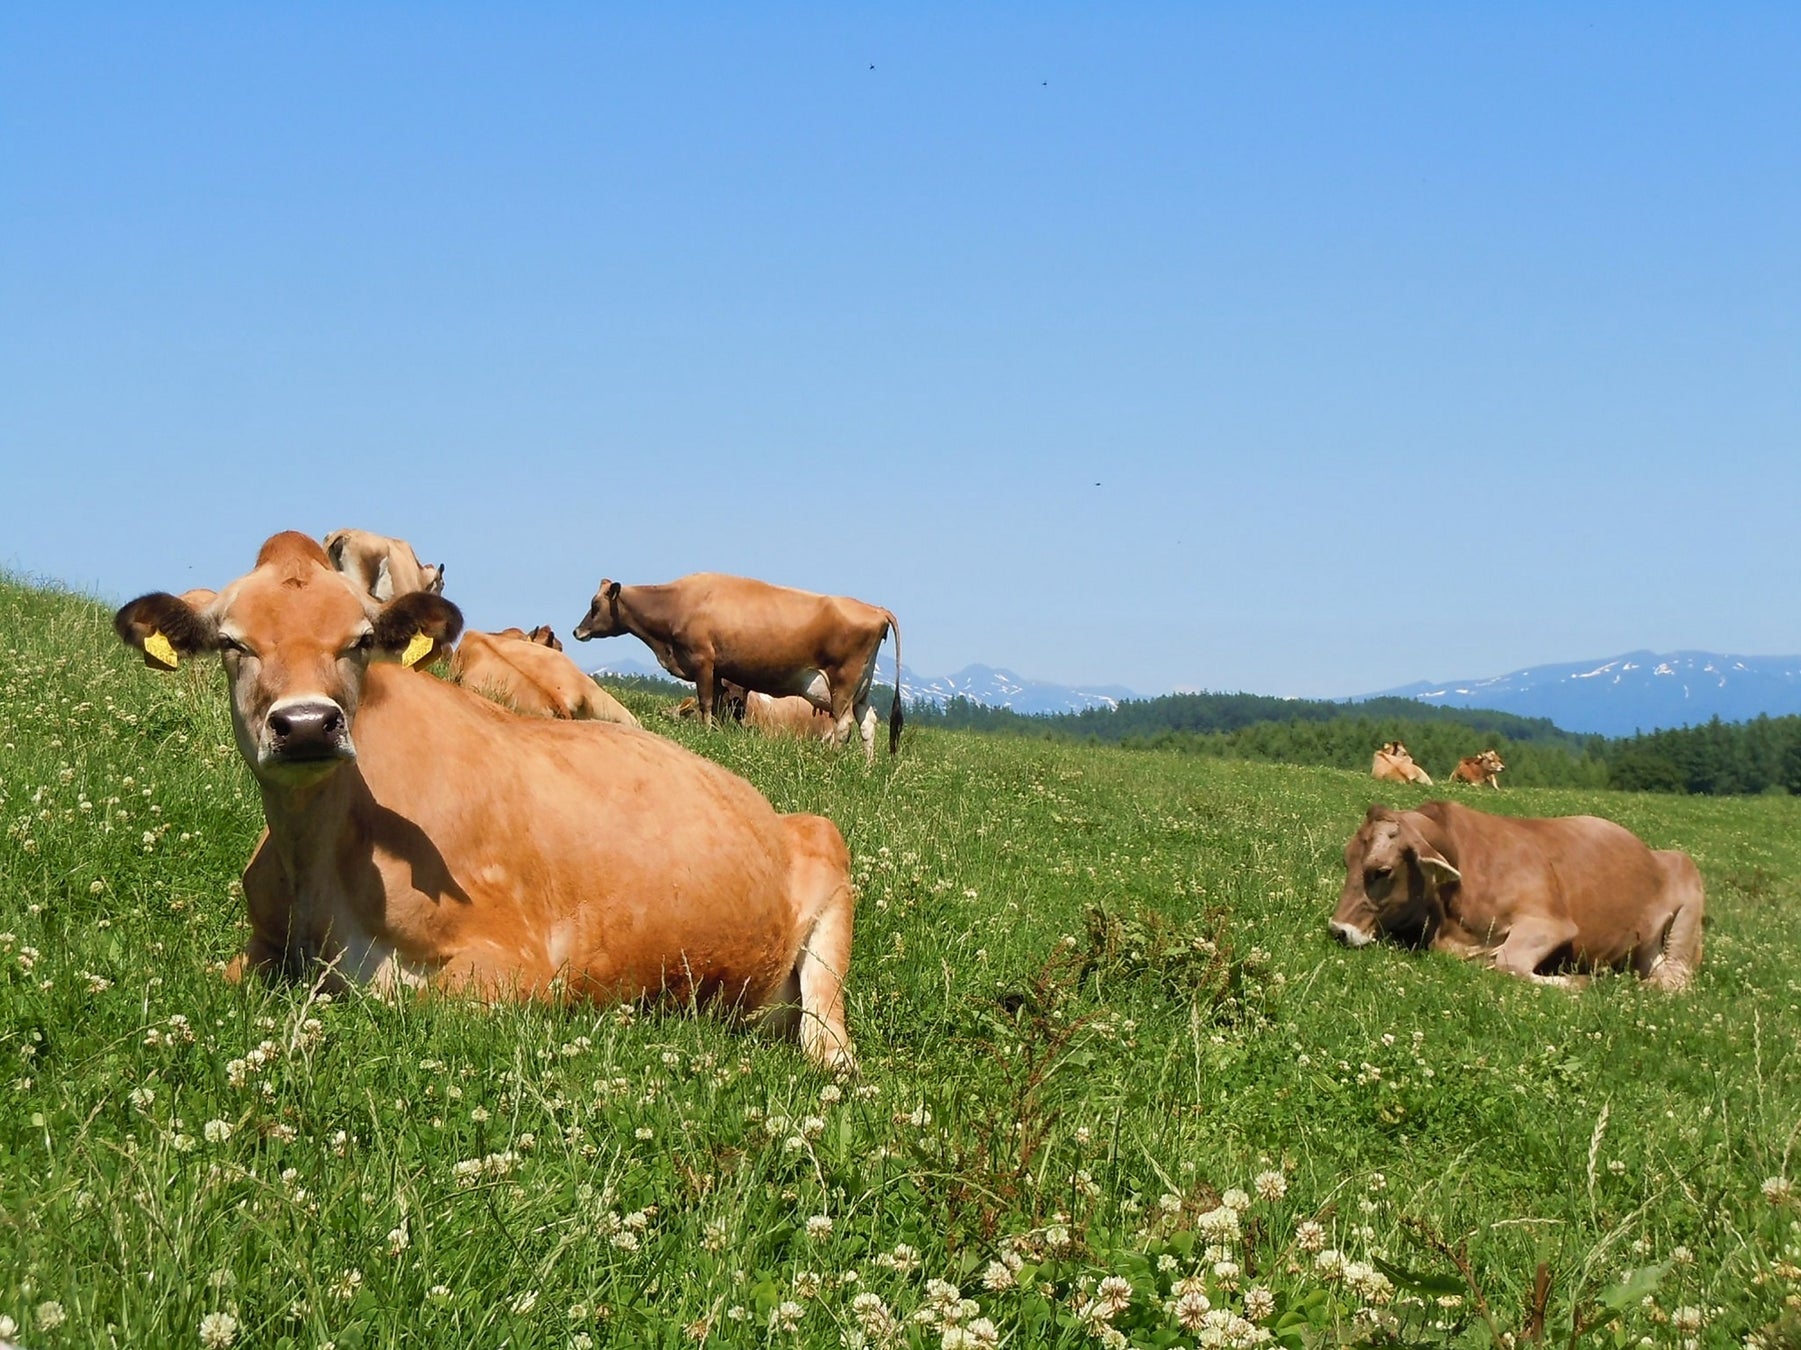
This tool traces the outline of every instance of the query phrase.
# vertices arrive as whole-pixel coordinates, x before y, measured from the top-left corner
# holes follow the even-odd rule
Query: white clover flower
[[[1046,1228],[1043,1235],[1045,1246],[1054,1251],[1060,1251],[1068,1248],[1072,1243],[1072,1238],[1069,1230],[1064,1224],[1053,1224]]]
[[[798,1326],[806,1311],[804,1305],[787,1299],[770,1312],[769,1329],[775,1332],[792,1333],[798,1330]]]
[[[999,1261],[991,1261],[986,1266],[981,1277],[983,1287],[993,1293],[1003,1292],[1014,1287],[1016,1280],[1014,1274],[1006,1265]]]
[[[1295,1234],[1296,1245],[1304,1251],[1316,1254],[1324,1246],[1325,1230],[1317,1221],[1305,1220],[1297,1226]]]
[[[823,1286],[823,1278],[816,1272],[800,1271],[795,1273],[792,1282],[795,1294],[802,1299],[811,1300],[818,1296]]]
[[[1673,1310],[1670,1315],[1670,1323],[1673,1330],[1685,1334],[1692,1334],[1700,1330],[1703,1324],[1704,1316],[1702,1309],[1691,1305],[1682,1305]]]
[[[807,1219],[805,1225],[805,1231],[808,1238],[815,1241],[822,1241],[830,1237],[833,1231],[834,1223],[830,1216],[822,1214],[811,1216]]]
[[[48,1332],[54,1330],[66,1321],[66,1311],[60,1301],[48,1300],[37,1305],[35,1312],[35,1324],[39,1331]]]
[[[1258,1194],[1262,1199],[1272,1202],[1282,1199],[1286,1195],[1288,1183],[1284,1174],[1279,1171],[1267,1170],[1258,1174],[1253,1183]]]
[[[1244,1305],[1246,1317],[1254,1321],[1261,1321],[1272,1315],[1275,1309],[1275,1297],[1271,1291],[1261,1286],[1254,1286],[1244,1292]]]
[[[140,1086],[132,1090],[129,1095],[129,1100],[132,1106],[140,1111],[147,1111],[156,1099],[154,1090],[146,1086]]]
[[[1190,1288],[1176,1299],[1171,1310],[1176,1321],[1185,1331],[1198,1332],[1203,1325],[1205,1316],[1212,1306],[1204,1292],[1196,1288]]]
[[[1237,1188],[1230,1188],[1222,1195],[1221,1202],[1223,1206],[1241,1214],[1249,1208],[1251,1202],[1250,1197],[1244,1190]]]
[[[397,1256],[411,1245],[407,1222],[404,1220],[385,1235],[389,1256]]]
[[[206,1122],[203,1127],[203,1138],[210,1144],[221,1144],[229,1140],[234,1132],[234,1127],[229,1122],[219,1119],[213,1119]]]
[[[1129,1281],[1119,1276],[1107,1276],[1101,1280],[1096,1290],[1095,1298],[1097,1305],[1107,1309],[1106,1316],[1111,1317],[1126,1309],[1130,1304],[1133,1294],[1133,1288]]]
[[[1763,1181],[1761,1188],[1762,1195],[1772,1203],[1780,1203],[1788,1199],[1793,1191],[1790,1180],[1784,1176],[1773,1176]]]
[[[1239,1241],[1241,1231],[1238,1212],[1231,1208],[1221,1205],[1199,1216],[1196,1223],[1198,1231],[1209,1240],[1222,1243]]]
[[[224,1350],[234,1344],[239,1328],[238,1320],[227,1312],[212,1312],[203,1317],[199,1325],[199,1343],[208,1350]]]

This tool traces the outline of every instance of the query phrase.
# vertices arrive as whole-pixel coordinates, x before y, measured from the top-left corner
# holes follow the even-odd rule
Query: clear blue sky
[[[882,602],[901,615],[909,667],[938,674],[978,660],[1058,681],[1330,695],[1642,648],[1801,652],[1801,5],[1534,5],[233,5],[10,5],[0,12],[0,564],[117,598],[236,577],[268,532],[356,525],[412,539],[477,626],[577,622],[600,577],[647,582],[714,568]],[[646,655],[628,639],[582,650],[596,659]]]

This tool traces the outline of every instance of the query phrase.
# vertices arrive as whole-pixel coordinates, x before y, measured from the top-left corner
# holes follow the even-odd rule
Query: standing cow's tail
[[[884,611],[895,640],[896,658],[894,692],[889,722],[891,755],[897,753],[904,721],[902,707],[901,684],[901,635],[898,621],[891,611]]]

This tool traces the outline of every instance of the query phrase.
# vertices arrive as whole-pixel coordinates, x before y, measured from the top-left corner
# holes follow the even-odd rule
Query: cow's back
[[[787,849],[780,817],[751,784],[666,740],[610,723],[518,719],[467,690],[413,672],[377,666],[356,725],[360,768],[388,831],[381,845],[392,922],[423,932],[447,924],[455,940],[537,953],[543,971],[565,968],[597,986],[643,977],[653,949],[666,952],[669,932],[680,931],[694,982],[707,986],[720,969],[742,970],[783,949],[794,917],[786,896]],[[416,890],[420,854],[432,854],[468,905],[449,905]],[[748,980],[773,987],[786,972],[771,967]],[[682,972],[664,971],[664,984],[688,979]],[[766,987],[731,991],[761,999]]]
[[[1520,818],[1490,815],[1450,802],[1432,802],[1430,813],[1445,822],[1463,879],[1457,904],[1459,922],[1480,934],[1491,921],[1504,928],[1530,917],[1550,917],[1576,925],[1576,952],[1599,965],[1623,961],[1650,929],[1666,922],[1672,903],[1666,892],[1666,867],[1635,834],[1614,822],[1595,816]]]
[[[683,627],[710,640],[719,668],[778,678],[800,667],[818,668],[846,661],[881,637],[888,621],[884,610],[847,597],[829,596],[725,574],[701,573],[682,578]]]

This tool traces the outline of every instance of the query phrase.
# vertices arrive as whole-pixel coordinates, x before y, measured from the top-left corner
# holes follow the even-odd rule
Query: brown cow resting
[[[451,675],[463,685],[526,716],[612,722],[635,727],[640,725],[636,717],[561,651],[535,642],[517,627],[494,633],[465,630],[451,658]]]
[[[1449,801],[1431,801],[1399,813],[1374,805],[1345,849],[1346,880],[1330,929],[1344,943],[1357,948],[1386,935],[1408,945],[1489,961],[1496,969],[1543,982],[1572,983],[1558,971],[1630,967],[1650,984],[1673,992],[1688,985],[1701,959],[1704,892],[1699,872],[1686,853],[1652,850],[1620,825],[1597,817],[1511,818],[1480,812]]]
[[[1450,781],[1480,785],[1485,783],[1498,791],[1498,774],[1506,768],[1497,751],[1491,748],[1484,751],[1479,755],[1463,757],[1452,773]]]
[[[835,727],[829,711],[817,708],[805,698],[790,696],[778,698],[745,689],[728,681],[721,681],[722,701],[732,719],[769,737],[832,742],[835,738]],[[698,698],[688,697],[667,711],[667,715],[676,720],[699,716]]]
[[[1371,773],[1377,780],[1399,782],[1414,782],[1429,786],[1434,784],[1427,772],[1415,763],[1405,745],[1398,741],[1386,742],[1373,756]]]
[[[354,580],[362,590],[375,599],[385,601],[413,591],[441,594],[444,588],[444,564],[422,565],[411,545],[405,541],[357,529],[339,529],[324,537],[324,547],[331,566]]]
[[[852,1066],[842,993],[854,918],[849,855],[835,825],[820,816],[778,815],[749,783],[666,740],[619,725],[523,720],[458,687],[402,664],[458,634],[462,616],[443,598],[419,591],[379,606],[332,569],[316,541],[288,532],[266,542],[253,569],[200,609],[162,592],[126,604],[114,618],[120,638],[166,668],[187,654],[218,652],[227,677],[237,743],[261,790],[267,828],[243,876],[252,934],[227,974],[317,980],[324,988],[365,981],[385,991],[424,986],[482,996],[709,1001],[797,1029],[804,1050],[825,1066]]]
[[[877,715],[868,698],[881,642],[891,628],[895,635],[897,672],[900,664],[899,623],[889,610],[849,598],[825,596],[724,574],[697,573],[663,585],[626,586],[604,579],[574,636],[580,641],[631,633],[649,646],[666,672],[694,684],[702,721],[711,726],[722,680],[774,696],[798,695],[832,715],[835,741],[848,742],[853,725],[859,727],[867,760],[873,761]],[[889,719],[891,753],[897,750],[903,721],[898,679]]]

